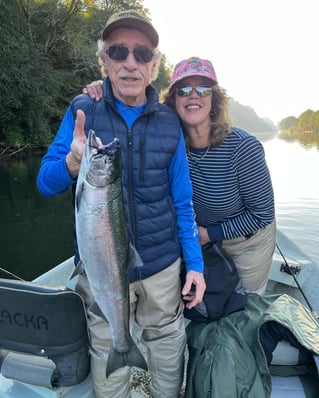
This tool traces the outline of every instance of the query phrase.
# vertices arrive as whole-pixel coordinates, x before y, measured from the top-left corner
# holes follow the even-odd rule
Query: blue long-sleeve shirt
[[[187,270],[203,272],[203,262],[199,243],[198,230],[194,215],[192,199],[192,189],[190,180],[184,140],[181,131],[177,148],[175,153],[170,162],[168,170],[170,192],[177,218],[176,219],[179,240],[183,251],[183,255],[185,259]],[[69,107],[64,117],[55,139],[48,149],[47,153],[43,158],[37,180],[38,187],[41,194],[47,197],[51,197],[65,192],[77,181],[70,177],[66,165],[66,156],[69,152],[71,143],[73,139],[73,132],[75,123],[73,113],[70,107]],[[143,113],[144,106],[138,107],[129,107],[119,101],[116,100],[116,106],[119,112],[125,120],[129,128],[137,117]]]

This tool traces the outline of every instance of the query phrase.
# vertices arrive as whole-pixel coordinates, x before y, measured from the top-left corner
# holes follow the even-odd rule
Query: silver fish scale
[[[94,133],[90,132],[85,149],[78,178],[76,192],[76,207],[75,211],[76,223],[76,231],[80,257],[83,263],[95,301],[104,317],[109,323],[111,331],[112,342],[106,374],[110,374],[117,368],[128,365],[147,368],[145,361],[132,339],[129,330],[129,298],[128,269],[130,262],[130,253],[132,249],[129,243],[126,227],[123,205],[119,143],[114,141],[109,146],[115,143],[118,149],[109,154],[106,150],[100,153],[93,147]],[[133,259],[140,258],[135,251]]]

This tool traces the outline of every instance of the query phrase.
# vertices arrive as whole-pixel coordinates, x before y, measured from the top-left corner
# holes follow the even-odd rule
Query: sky
[[[144,0],[144,6],[150,10],[150,17],[160,37],[159,48],[165,55],[169,63],[174,65],[181,60],[194,55],[211,60],[214,66],[219,83],[226,90],[228,95],[243,105],[252,107],[259,117],[271,119],[275,124],[289,116],[299,117],[301,113],[309,109],[315,111],[319,110],[319,0]]]

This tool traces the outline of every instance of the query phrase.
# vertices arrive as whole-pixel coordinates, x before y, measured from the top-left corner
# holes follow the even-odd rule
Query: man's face
[[[120,100],[128,105],[133,106],[141,105],[146,102],[146,97],[145,90],[151,81],[152,72],[155,66],[153,58],[148,62],[144,63],[136,60],[132,50],[138,48],[154,50],[152,43],[148,37],[139,30],[126,28],[118,28],[111,33],[107,38],[106,45],[108,49],[112,46],[123,46],[129,49],[126,59],[122,60],[111,59],[112,55],[111,51],[103,58],[104,69],[110,79],[112,86],[114,95]]]

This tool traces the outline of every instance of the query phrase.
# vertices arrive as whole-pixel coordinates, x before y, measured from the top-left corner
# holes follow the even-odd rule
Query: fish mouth
[[[117,138],[116,137],[113,141],[108,144],[100,146],[97,149],[97,153],[109,156],[113,156],[116,154],[120,147],[119,139]]]
[[[92,156],[101,155],[106,155],[111,157],[115,155],[119,149],[120,147],[120,143],[118,138],[116,138],[111,142],[105,145],[104,145],[99,137],[97,137],[94,130],[90,130],[88,136],[88,145],[90,149],[91,153],[91,158]]]

